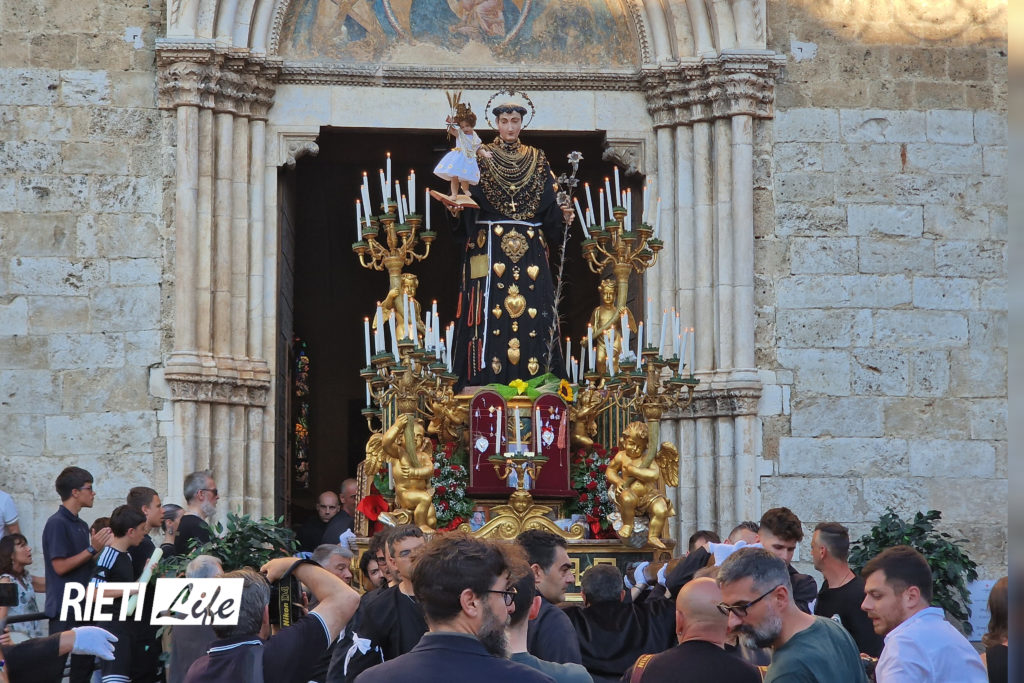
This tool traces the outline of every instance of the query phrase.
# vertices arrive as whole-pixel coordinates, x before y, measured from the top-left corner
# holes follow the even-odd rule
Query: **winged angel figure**
[[[628,540],[632,537],[637,515],[649,516],[649,544],[659,548],[666,547],[660,539],[666,519],[675,515],[674,508],[664,494],[664,485],[678,486],[678,449],[670,442],[662,442],[656,454],[648,454],[649,434],[647,423],[637,421],[629,424],[621,434],[618,452],[608,465],[606,476],[609,487],[609,496],[618,508],[622,523],[616,530],[621,539]]]
[[[433,489],[430,484],[434,468],[431,443],[421,423],[417,420],[414,427],[415,447],[410,453],[405,446],[405,425],[411,417],[402,413],[383,435],[373,434],[366,445],[366,457],[365,472],[376,473],[385,463],[390,466],[394,484],[396,509],[391,515],[397,523],[414,523],[426,532],[432,531],[436,526],[436,512],[433,502]]]

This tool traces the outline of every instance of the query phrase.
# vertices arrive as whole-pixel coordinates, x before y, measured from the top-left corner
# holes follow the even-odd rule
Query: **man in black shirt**
[[[553,533],[541,530],[532,529],[519,534],[516,542],[525,549],[535,579],[537,591],[542,597],[541,608],[537,618],[529,622],[527,645],[530,653],[542,660],[560,663],[573,663],[582,664],[582,658],[576,633],[568,617],[555,605],[564,601],[566,587],[576,581],[567,551],[567,543],[565,539]]]
[[[88,582],[92,571],[92,559],[111,541],[112,533],[108,527],[90,534],[89,525],[78,516],[81,509],[93,506],[95,496],[92,474],[81,468],[72,466],[64,469],[57,477],[55,487],[61,498],[61,506],[47,521],[43,531],[42,541],[44,554],[46,586],[45,612],[49,619],[49,634],[60,633],[78,625],[74,620],[60,621],[59,616],[65,584],[77,583],[83,586]],[[70,683],[83,683],[90,679],[92,668],[92,658],[72,655]]]
[[[679,645],[645,660],[641,658],[636,665],[625,672],[621,680],[629,683],[635,666],[643,667],[641,682],[646,683],[666,683],[679,680],[712,681],[719,683],[759,683],[762,677],[755,667],[723,649],[727,630],[727,617],[716,607],[721,600],[721,592],[713,578],[695,578],[682,587],[676,600],[675,609],[675,628]]]
[[[185,679],[186,683],[250,683],[257,681],[280,683],[305,683],[321,656],[338,636],[356,610],[359,599],[355,591],[335,576],[312,562],[287,558],[274,558],[261,568],[262,575],[248,568],[227,573],[224,578],[243,578],[244,583],[238,623],[234,626],[213,626],[219,639],[213,643],[208,652],[193,663]],[[309,614],[265,640],[270,632],[268,613],[270,584],[281,579],[289,571],[310,589],[318,604]]]
[[[824,522],[817,525],[812,536],[811,545],[812,560],[815,568],[822,573],[824,580],[814,607],[814,614],[838,620],[850,632],[860,651],[876,658],[880,655],[884,644],[883,638],[875,632],[871,621],[861,607],[864,597],[865,579],[853,573],[848,564],[849,546],[849,533],[847,527],[835,522]]]
[[[798,572],[791,564],[796,546],[804,537],[800,519],[787,507],[771,508],[764,513],[760,522],[758,535],[760,542],[765,549],[786,563],[792,587],[792,597],[797,607],[806,614],[811,614],[811,604],[817,599],[817,586],[813,577]]]
[[[131,488],[126,498],[126,504],[139,511],[145,516],[146,528],[139,544],[128,548],[128,553],[131,557],[134,575],[139,578],[156,549],[155,545],[149,534],[153,530],[160,529],[163,521],[163,511],[160,497],[154,489],[143,486]],[[160,639],[156,636],[161,627],[151,625],[151,601],[147,600],[144,604],[144,615],[142,621],[138,623],[132,658],[132,681],[139,683],[144,681],[159,680],[163,667],[160,660],[162,649]]]
[[[296,537],[299,543],[300,550],[312,553],[323,541],[324,532],[331,521],[338,513],[340,509],[340,504],[337,494],[332,491],[324,491],[318,496],[315,513],[302,524],[296,533]],[[337,544],[336,539],[330,543]]]
[[[185,478],[183,490],[186,501],[186,511],[178,523],[174,545],[175,555],[187,555],[190,551],[190,540],[194,538],[199,546],[211,540],[212,533],[206,521],[214,516],[219,495],[216,484],[209,471],[198,471],[190,474]]]
[[[358,492],[356,479],[345,479],[341,486],[341,492],[338,498],[341,508],[326,525],[320,543],[325,544],[337,544],[342,533],[347,530],[352,530],[354,526],[354,520],[358,498]]]

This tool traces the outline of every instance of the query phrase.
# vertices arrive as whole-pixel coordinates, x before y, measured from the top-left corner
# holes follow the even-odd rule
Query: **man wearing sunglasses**
[[[190,474],[184,479],[183,491],[186,502],[186,511],[178,523],[174,543],[174,550],[176,555],[187,555],[190,551],[190,540],[194,538],[197,544],[201,545],[211,540],[213,535],[206,520],[212,519],[216,512],[216,506],[219,499],[219,491],[210,471],[198,471]]]
[[[732,554],[719,568],[718,581],[722,594],[719,611],[727,615],[729,632],[737,633],[753,647],[773,647],[773,658],[765,678],[766,682],[787,680],[816,681],[823,683],[866,683],[866,677],[856,644],[845,628],[830,619],[810,615],[800,610],[794,602],[788,569],[785,562],[766,550],[758,548],[743,548]]]

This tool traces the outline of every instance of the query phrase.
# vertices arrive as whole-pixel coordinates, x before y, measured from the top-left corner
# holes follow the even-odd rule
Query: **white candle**
[[[392,176],[391,159],[390,152],[386,152],[386,184],[389,189],[388,193],[388,197],[390,200],[390,188],[392,181]]]
[[[406,194],[402,194],[400,200],[403,207],[404,213],[407,216],[411,214],[407,200]]]
[[[396,325],[396,318],[394,309],[392,308],[389,319],[389,324],[394,358],[396,363],[400,362]]]
[[[615,194],[616,200],[619,201],[621,197],[619,170],[616,164],[614,168],[614,174]]]
[[[424,348],[429,350],[431,348],[432,338],[432,312],[427,310],[425,318],[425,327]]]
[[[362,221],[361,202],[358,198],[356,201],[356,219],[357,241],[362,241],[361,229]]]
[[[361,187],[361,194],[367,227],[369,228],[371,220],[370,218],[371,210],[369,194],[367,173],[364,170],[363,175],[363,183]]]
[[[425,189],[425,194],[424,207],[424,211],[426,218],[426,231],[430,231],[431,227],[430,206],[430,198],[429,189]]]
[[[631,231],[633,226],[632,213],[632,208],[631,189],[625,191],[625,205],[627,210],[627,214],[626,221],[627,231]]]
[[[571,344],[570,337],[566,336],[565,359],[569,359],[571,356]]]
[[[659,238],[660,231],[661,213],[660,207],[661,201],[660,196],[656,203],[656,209],[655,222],[653,234],[653,238]]]
[[[595,357],[593,345],[593,328],[592,324],[588,324],[587,331],[587,346],[590,363],[590,369],[592,372],[596,370],[595,365]]]
[[[608,206],[609,219],[611,219],[614,213],[613,197],[609,184],[609,178],[605,176],[604,183],[605,195]]]
[[[541,438],[541,412],[539,408],[535,408],[535,424],[534,451],[540,453],[542,445]]]
[[[637,350],[638,368],[642,361],[642,352],[644,333],[644,323],[641,321],[638,325]]]
[[[682,340],[682,349],[679,357],[679,361],[678,374],[681,375],[683,374],[684,361],[686,354],[687,343],[687,339],[688,331],[684,329]]]
[[[380,182],[381,186],[382,196],[382,201],[385,206],[389,195],[388,190],[388,186],[385,174],[383,169],[379,169]]]
[[[496,414],[495,439],[496,437],[495,450],[495,454],[500,454],[502,435],[504,428],[502,421],[502,409],[499,407]]]
[[[690,374],[692,375],[695,370],[694,351],[695,347],[694,332],[694,328],[690,328],[689,332],[690,336]]]
[[[606,353],[606,363],[608,375],[610,376],[614,375],[612,330],[607,330],[604,336],[605,349]]]
[[[591,217],[594,215],[591,192],[590,187],[588,182],[584,184],[588,209]]]
[[[415,213],[415,171],[411,169],[408,178],[407,188],[409,200],[409,213]]]
[[[625,311],[623,312],[620,321],[620,329],[622,337],[621,349],[626,352],[629,348],[630,336],[630,330],[628,324],[628,317]]]
[[[515,429],[515,442],[518,448],[521,444],[521,435],[520,412],[520,408],[516,405],[514,414],[515,420],[514,419]]]
[[[604,190],[599,188],[599,212],[600,220],[599,229],[604,229],[605,219],[605,211]]]
[[[584,230],[586,230],[586,225],[585,216],[581,208],[579,203],[578,198],[573,198],[574,204],[577,215]]]
[[[663,309],[663,316],[661,326],[658,348],[658,355],[661,356],[664,346],[664,342],[668,325],[668,311]]]
[[[448,372],[452,372],[452,339],[454,331],[454,322],[446,328],[446,348]]]
[[[642,204],[642,213],[641,222],[646,224],[648,220],[648,185],[645,184],[643,189]]]
[[[374,353],[378,354],[382,352],[385,346],[384,327],[384,320],[381,302],[378,300],[375,317],[375,332],[374,336],[375,346]]]
[[[674,322],[673,327],[673,332],[675,341],[673,348],[673,354],[677,354],[679,350],[678,346],[679,346],[678,342],[680,335],[680,316],[678,312],[673,308],[672,310]]]
[[[368,317],[364,317],[364,333],[365,355],[366,367],[370,367],[371,365],[370,333],[370,322]]]
[[[370,387],[368,383],[366,386],[366,407],[369,408],[371,407],[371,400]]]
[[[395,181],[394,185],[396,191],[395,196],[399,218],[399,223],[404,225],[405,221],[404,208],[401,200],[400,185],[399,181]]]

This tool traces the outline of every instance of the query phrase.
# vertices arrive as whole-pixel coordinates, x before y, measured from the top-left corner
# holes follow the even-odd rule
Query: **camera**
[[[272,626],[287,627],[296,622],[303,614],[302,590],[299,580],[290,573],[278,581],[270,584],[271,592],[269,606],[269,621]]]

